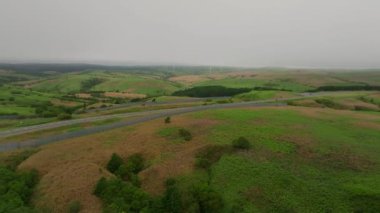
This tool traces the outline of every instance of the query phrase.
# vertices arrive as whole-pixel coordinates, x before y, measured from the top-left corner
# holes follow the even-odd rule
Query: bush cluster
[[[81,82],[81,91],[88,91],[93,87],[98,84],[102,83],[105,80],[98,78],[90,78],[92,79],[88,79]]]
[[[122,179],[131,182],[134,186],[139,186],[140,184],[137,174],[144,168],[144,160],[141,154],[134,154],[128,157],[126,163],[124,161],[121,157],[114,153],[111,157],[111,158],[107,165],[107,169],[112,173],[113,173]]]
[[[133,185],[132,183],[124,181],[119,178],[113,178],[108,180],[102,177],[98,182],[95,188],[94,194],[101,198],[104,204],[104,212],[140,212],[148,209],[150,205],[151,200],[148,194],[144,192],[139,188]]]
[[[242,93],[248,92],[252,90],[251,88],[229,88],[222,86],[198,86],[200,87],[195,87],[188,89],[183,90],[174,92],[173,95],[176,96],[180,96],[199,97],[214,97],[233,96]]]
[[[58,117],[58,118],[63,120],[66,119],[70,119],[73,112],[78,109],[82,107],[81,106],[73,107],[60,106],[56,106],[49,102],[44,102],[46,103],[42,103],[34,104],[31,106],[35,108],[35,113],[40,117]]]
[[[33,189],[36,184],[38,180],[37,171],[23,172],[16,172],[9,168],[0,165],[0,212],[32,212],[33,210],[28,204],[33,191]]]
[[[174,179],[168,179],[166,182],[166,189],[162,197],[153,197],[144,192],[140,187],[137,174],[144,168],[144,160],[140,154],[136,154],[129,156],[125,162],[118,154],[113,154],[107,165],[107,169],[117,176],[111,179],[101,178],[95,187],[94,194],[102,199],[104,204],[104,212],[156,212],[160,213],[167,212],[175,213],[186,212],[221,212],[224,208],[224,203],[221,195],[210,186],[209,183],[198,182],[194,184],[181,185]],[[220,146],[222,145],[210,145],[201,150],[196,156],[196,166],[199,168],[209,170],[213,164],[217,162],[225,154],[231,153],[234,149],[246,149],[250,148],[250,142],[242,136],[232,142],[232,145]],[[183,136],[190,132],[186,130],[181,132],[186,132]]]
[[[116,175],[116,177],[108,180],[104,178],[100,179],[95,187],[94,194],[102,199],[105,207],[104,212],[140,212],[148,209],[150,205],[151,199],[148,195],[140,189],[140,182],[137,175],[144,167],[144,160],[141,154],[134,154],[128,157],[126,162],[118,155],[114,153],[109,161],[107,165],[107,170]]]

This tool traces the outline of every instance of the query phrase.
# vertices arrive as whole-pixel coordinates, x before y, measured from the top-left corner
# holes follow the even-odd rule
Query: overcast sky
[[[109,62],[141,62],[247,66],[328,67],[364,68],[373,67],[380,67],[380,0],[166,0],[0,0],[0,60],[30,60]]]

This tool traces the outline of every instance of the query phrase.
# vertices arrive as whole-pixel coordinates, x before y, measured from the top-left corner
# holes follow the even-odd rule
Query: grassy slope
[[[378,85],[380,81],[380,72],[376,71],[340,71],[314,70],[276,69],[270,70],[261,69],[241,72],[240,74],[235,72],[219,73],[213,75],[202,74],[204,75],[197,76],[199,81],[197,82],[195,78],[193,85],[195,86],[216,85],[220,85],[228,87],[245,87],[264,86],[295,91],[304,91],[321,86],[334,85],[361,85],[365,84],[374,85]],[[213,79],[216,75],[218,77]]]
[[[259,80],[255,78],[224,78],[226,79],[215,80],[211,80],[198,83],[197,83],[193,86],[203,86],[218,85],[233,88],[243,88],[264,87],[270,87],[278,89],[282,89],[294,91],[303,91],[307,90],[312,89],[312,87],[306,86],[295,82],[284,80]]]
[[[93,78],[99,78],[103,80],[103,82],[93,87],[92,90],[99,91],[114,91],[118,90],[123,91],[129,91],[133,93],[147,94],[151,96],[156,95],[169,94],[175,90],[179,87],[179,85],[163,80],[159,76],[139,74],[131,74],[119,72],[92,71],[90,72],[70,73],[57,76],[52,79],[39,82],[31,87],[36,90],[45,91],[76,92],[81,89],[81,82]]]
[[[310,98],[302,100],[292,101],[292,104],[300,106],[312,106],[314,107],[319,105],[319,107],[330,107],[328,106],[323,106],[323,104],[318,104],[317,101],[323,99],[328,100],[336,106],[330,108],[343,109],[354,110],[359,107],[361,110],[374,111],[380,111],[380,100],[379,98],[380,92],[355,91],[353,92],[328,92],[323,96],[310,99]]]

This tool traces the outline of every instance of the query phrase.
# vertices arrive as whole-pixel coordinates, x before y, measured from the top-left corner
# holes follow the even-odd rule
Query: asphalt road
[[[61,121],[47,123],[45,124],[41,124],[11,129],[10,130],[0,131],[0,138],[2,138],[19,135],[32,132],[49,129],[61,127],[76,124],[91,122],[106,120],[116,118],[123,118],[139,116],[146,115],[150,113],[158,113],[162,111],[166,111],[165,109],[163,110],[154,110],[141,112],[119,113],[121,114],[106,115],[77,119]],[[207,99],[203,98],[193,98],[191,99],[179,100],[163,102],[154,102],[134,103],[130,103],[118,106],[100,109],[96,109],[96,111],[104,111],[106,110],[122,108],[130,106],[139,106],[143,105],[148,106],[152,106],[170,104],[185,103],[189,103],[197,101],[203,101]],[[212,96],[213,100],[218,99],[226,99],[226,97],[213,97]],[[90,113],[90,110],[86,111]]]
[[[160,110],[151,111],[145,112],[120,114],[95,117],[57,122],[21,128],[13,130],[13,134],[20,134],[63,126],[84,122],[88,122],[113,118],[122,118],[134,116],[141,116],[128,121],[115,122],[111,124],[93,127],[73,132],[66,133],[25,141],[17,141],[0,144],[0,152],[15,150],[21,148],[35,147],[59,141],[82,136],[88,135],[122,127],[129,126],[164,117],[205,110],[210,109],[218,109],[236,107],[241,107],[250,106],[254,107],[277,106],[285,106],[287,103],[273,102],[277,100],[267,100],[265,101],[243,102],[239,103],[219,104],[199,106]],[[290,99],[276,99],[280,101],[300,99],[301,98],[292,98]],[[2,135],[6,134],[9,135],[10,131],[0,133]]]
[[[0,144],[0,152],[10,151],[21,148],[36,147],[55,142],[72,138],[84,136],[109,130],[122,127],[129,126],[164,117],[210,109],[219,109],[237,107],[243,107],[247,106],[254,107],[277,106],[283,106],[287,105],[285,101],[297,100],[309,97],[323,96],[325,93],[303,93],[302,97],[286,98],[273,99],[257,101],[222,104],[195,106],[171,109],[154,110],[150,111],[126,113],[110,115],[106,115],[86,118],[54,122],[50,123],[18,128],[10,130],[2,131],[0,133],[0,138],[18,135],[38,131],[76,124],[98,121],[116,118],[137,117],[127,121],[122,121],[100,126],[93,127],[77,131],[60,134],[31,140],[9,142]]]

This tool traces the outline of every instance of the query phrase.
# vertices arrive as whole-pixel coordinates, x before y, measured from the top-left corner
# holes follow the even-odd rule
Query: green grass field
[[[380,158],[378,154],[380,148],[379,113],[375,114],[372,121],[378,128],[361,128],[358,124],[366,114],[356,113],[354,117],[349,115],[335,115],[333,111],[322,111],[312,119],[299,111],[287,109],[277,110],[273,109],[251,110],[230,109],[195,113],[194,118],[207,118],[220,120],[221,124],[214,126],[208,136],[208,140],[215,144],[222,145],[229,145],[236,137],[245,136],[251,143],[252,147],[251,151],[245,151],[224,155],[211,169],[210,174],[205,173],[201,176],[210,176],[203,179],[209,182],[211,187],[221,194],[226,205],[226,211],[251,212],[257,211],[262,212],[343,212],[362,211],[367,212],[379,210],[380,178]],[[184,178],[185,181],[195,182],[202,179],[199,174],[191,178]]]
[[[28,116],[34,114],[34,109],[32,105],[38,103],[49,102],[47,101],[53,100],[56,95],[53,93],[45,93],[41,92],[33,91],[20,87],[9,85],[4,86],[0,86],[0,114],[14,114]]]
[[[270,90],[266,91],[253,91],[246,93],[244,93],[234,96],[234,98],[246,101],[263,100],[267,99],[284,98],[297,97],[298,95],[298,94],[290,92],[280,91],[273,91]]]

